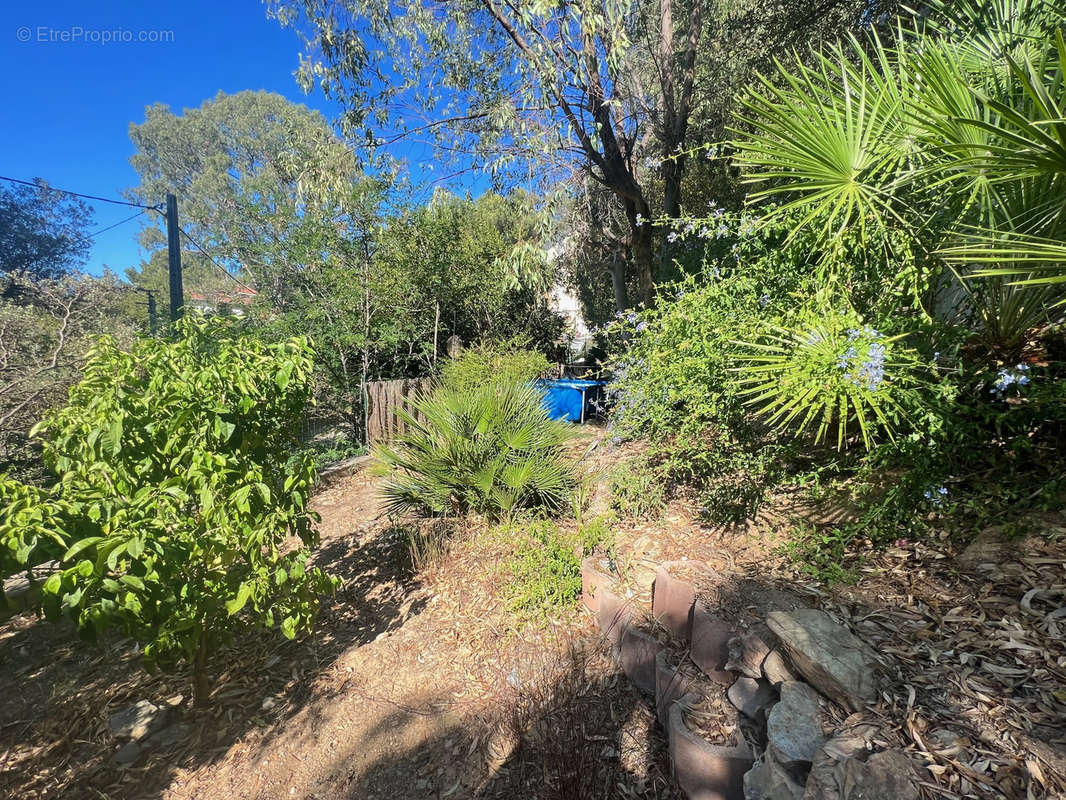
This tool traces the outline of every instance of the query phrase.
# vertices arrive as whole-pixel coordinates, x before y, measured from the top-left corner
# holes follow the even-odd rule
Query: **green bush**
[[[485,375],[480,385],[441,383],[428,395],[414,400],[414,415],[400,411],[408,428],[395,445],[377,448],[376,456],[389,473],[382,490],[390,513],[418,512],[435,515],[477,513],[493,518],[509,517],[522,509],[557,513],[567,506],[576,481],[574,466],[563,448],[573,435],[568,424],[549,419],[540,391],[529,384],[488,381]]]
[[[788,324],[766,323],[753,341],[741,343],[736,359],[741,397],[763,418],[764,423],[798,436],[812,433],[815,445],[832,438],[840,449],[857,440],[869,448],[880,433],[892,438],[912,425],[911,415],[921,403],[920,360],[916,352],[903,344],[903,335],[887,336],[866,323],[851,308],[837,309],[824,300],[809,309],[802,309]]]
[[[501,384],[524,383],[546,376],[552,365],[542,353],[527,349],[525,340],[511,339],[500,343],[485,342],[463,350],[457,358],[444,362],[440,372],[440,382],[458,391],[474,391],[488,380]]]
[[[292,434],[308,399],[313,354],[304,339],[269,345],[245,334],[233,323],[190,317],[178,324],[174,339],[142,338],[127,352],[106,337],[91,351],[82,380],[71,390],[68,405],[51,413],[42,424],[45,460],[60,479],[48,496],[37,497],[30,517],[25,503],[6,504],[0,526],[7,552],[26,565],[40,558],[29,544],[63,542],[62,569],[43,584],[43,605],[49,616],[70,615],[86,637],[113,627],[143,643],[146,662],[165,667],[185,659],[194,663],[196,702],[205,701],[207,657],[243,626],[277,627],[289,639],[313,626],[321,593],[331,590],[332,580],[309,563],[310,549],[317,541],[313,515],[306,506],[315,475],[309,457],[291,463]],[[4,486],[5,499],[21,493],[18,487]],[[286,544],[288,536],[298,537],[300,546]]]
[[[657,469],[644,458],[620,464],[610,473],[609,482],[610,507],[624,517],[639,519],[648,519],[658,517],[666,507],[666,490],[661,469]]]
[[[611,550],[613,537],[605,520],[597,517],[570,533],[562,531],[549,520],[531,520],[526,526],[519,546],[509,563],[511,579],[508,590],[508,596],[512,609],[526,613],[545,614],[557,608],[569,605],[579,597],[582,589],[581,560],[597,550]]]

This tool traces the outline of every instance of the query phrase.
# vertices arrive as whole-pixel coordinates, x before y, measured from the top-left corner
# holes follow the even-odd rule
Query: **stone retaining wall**
[[[918,799],[912,768],[904,752],[856,745],[854,736],[827,736],[825,704],[832,702],[854,711],[874,697],[877,656],[850,632],[820,610],[771,611],[766,617],[773,642],[750,633],[740,634],[720,610],[705,608],[697,599],[695,585],[671,573],[679,562],[665,562],[656,569],[650,618],[661,633],[669,636],[674,649],[683,649],[707,681],[695,683],[666,661],[663,641],[640,626],[648,611],[626,596],[602,559],[590,558],[583,563],[583,603],[596,617],[600,629],[616,653],[622,670],[637,687],[655,698],[657,718],[668,734],[671,763],[678,783],[691,800],[858,800],[862,798]],[[744,725],[737,726],[739,744],[710,741],[690,728],[686,715],[702,699],[699,691],[724,692]],[[684,562],[685,572],[710,571],[695,562]]]

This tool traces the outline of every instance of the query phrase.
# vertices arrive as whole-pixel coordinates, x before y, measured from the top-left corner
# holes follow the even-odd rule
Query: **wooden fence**
[[[368,399],[367,424],[367,437],[370,444],[376,444],[388,442],[405,432],[407,425],[395,412],[401,408],[416,418],[420,418],[413,407],[412,401],[417,393],[428,388],[430,380],[426,378],[368,382],[366,386]]]

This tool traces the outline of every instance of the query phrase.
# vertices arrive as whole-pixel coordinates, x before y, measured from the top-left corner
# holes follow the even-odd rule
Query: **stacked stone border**
[[[681,565],[694,574],[713,574],[699,561],[666,562],[656,567],[650,617],[677,648],[684,648],[707,681],[694,681],[669,663],[661,640],[640,627],[648,612],[622,590],[605,560],[593,556],[582,563],[582,600],[616,655],[620,668],[635,686],[654,698],[657,719],[668,735],[670,763],[679,786],[691,800],[844,800],[877,797],[917,800],[918,795],[909,759],[899,750],[876,752],[852,735],[826,738],[822,705],[831,702],[855,711],[876,697],[875,675],[881,659],[822,610],[771,611],[766,619],[773,643],[753,633],[739,635],[732,625],[699,602],[695,586],[670,572]],[[685,713],[703,699],[698,691],[714,683],[749,723],[736,745],[715,744],[689,728]]]

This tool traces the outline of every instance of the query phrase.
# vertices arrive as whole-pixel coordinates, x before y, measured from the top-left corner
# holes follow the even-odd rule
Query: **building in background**
[[[242,317],[246,315],[257,294],[254,290],[243,286],[234,286],[232,290],[222,291],[223,290],[205,292],[194,289],[189,289],[185,301],[187,306],[198,310],[206,315],[233,316]]]

